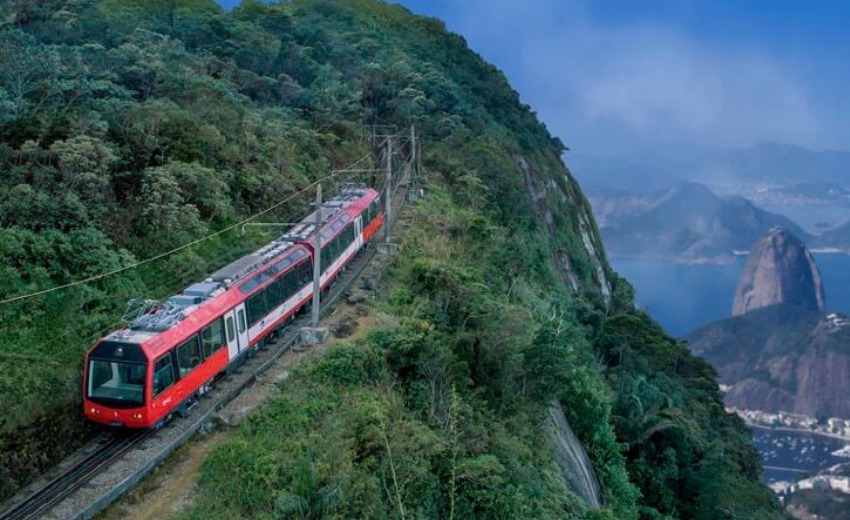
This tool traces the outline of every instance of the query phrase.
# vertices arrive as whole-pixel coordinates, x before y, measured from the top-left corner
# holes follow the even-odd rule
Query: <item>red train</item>
[[[133,320],[129,326],[113,332],[96,342],[86,355],[83,380],[84,414],[93,421],[117,427],[146,428],[162,425],[174,412],[184,412],[190,403],[208,389],[210,384],[270,336],[280,331],[288,320],[312,300],[315,216],[315,212],[283,236],[251,254],[241,258]],[[321,285],[324,289],[365,245],[383,224],[384,216],[377,191],[362,187],[348,187],[322,205]]]

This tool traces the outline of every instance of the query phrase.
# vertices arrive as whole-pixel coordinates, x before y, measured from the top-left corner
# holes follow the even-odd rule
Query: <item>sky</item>
[[[448,29],[465,37],[471,48],[504,71],[524,102],[530,105],[550,130],[575,152],[614,155],[683,149],[747,147],[770,140],[815,149],[850,149],[850,30],[850,2],[827,0],[773,0],[767,1],[705,0],[399,0],[412,12],[445,20]],[[218,0],[227,8],[239,0]]]

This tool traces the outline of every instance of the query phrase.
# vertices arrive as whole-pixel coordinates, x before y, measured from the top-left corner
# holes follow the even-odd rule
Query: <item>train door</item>
[[[354,221],[355,233],[356,250],[360,250],[363,246],[362,225],[362,216],[357,216]]]
[[[229,359],[233,360],[237,357],[240,351],[239,346],[239,342],[237,334],[237,315],[235,310],[231,310],[225,314],[225,326],[228,349]]]
[[[247,349],[249,345],[249,340],[245,306],[243,303],[235,307],[234,312],[236,316],[236,327],[237,337],[239,344],[239,351],[240,353]]]

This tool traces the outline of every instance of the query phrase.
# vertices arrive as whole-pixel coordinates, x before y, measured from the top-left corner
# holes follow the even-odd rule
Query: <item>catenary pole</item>
[[[416,177],[416,171],[415,167],[417,163],[417,152],[416,148],[417,144],[416,142],[415,125],[411,125],[411,153],[410,166],[413,170],[413,174],[414,180]],[[415,185],[415,181],[413,184]]]
[[[387,154],[387,174],[385,190],[385,213],[386,217],[384,225],[385,229],[385,242],[389,243],[391,238],[390,234],[391,222],[392,184],[392,155],[393,151],[392,136],[389,136],[387,140],[388,145]]]
[[[322,185],[317,185],[314,239],[313,290],[312,320],[311,321],[312,327],[318,328],[319,324],[321,297],[320,295],[321,289],[320,277],[321,275],[321,237],[322,215]]]

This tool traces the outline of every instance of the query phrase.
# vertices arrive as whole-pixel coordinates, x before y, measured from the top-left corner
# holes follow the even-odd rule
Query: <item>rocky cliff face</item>
[[[802,242],[789,232],[780,228],[773,228],[752,247],[737,288],[732,309],[732,316],[739,316],[756,309],[782,303],[800,306],[811,310],[822,311],[824,307],[824,295],[820,274],[811,255]]]
[[[725,404],[739,408],[774,412],[785,411],[815,417],[835,417],[850,418],[850,318],[835,314],[822,314],[796,306],[780,304],[750,312],[744,315],[711,324],[690,334],[686,339],[694,352],[703,356],[716,367],[720,375],[720,381],[730,387],[725,396]]]
[[[597,476],[585,450],[573,431],[564,414],[563,408],[560,402],[556,401],[550,404],[548,420],[545,424],[545,428],[552,441],[555,448],[555,460],[570,490],[582,499],[587,506],[592,509],[600,509],[602,502],[602,494]]]
[[[549,158],[550,168],[541,168],[521,154],[512,156],[523,175],[523,180],[537,215],[546,225],[555,247],[554,261],[563,282],[575,292],[594,292],[599,294],[605,307],[611,303],[612,288],[608,273],[610,269],[607,264],[601,238],[592,213],[591,207],[577,183],[557,158]]]

